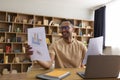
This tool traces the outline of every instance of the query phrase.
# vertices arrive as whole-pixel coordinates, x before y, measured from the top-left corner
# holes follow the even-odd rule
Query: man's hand
[[[25,49],[26,53],[26,57],[31,58],[29,57],[33,54],[32,47],[29,46],[31,45],[26,45],[25,47],[26,51]]]
[[[85,68],[87,67],[83,64],[81,64],[81,68]]]

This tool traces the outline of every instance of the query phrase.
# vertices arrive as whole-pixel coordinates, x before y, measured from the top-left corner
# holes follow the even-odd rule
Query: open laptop
[[[86,69],[84,73],[82,72],[77,72],[77,74],[81,76],[83,78],[117,78],[119,74],[120,70],[120,55],[88,55],[87,64],[86,65]]]

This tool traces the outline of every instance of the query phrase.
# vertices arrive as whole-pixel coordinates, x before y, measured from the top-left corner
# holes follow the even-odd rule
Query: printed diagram
[[[31,38],[32,42],[30,42],[34,45],[40,45],[42,41],[42,38],[41,40],[39,36],[41,35],[39,33],[35,32],[34,31],[32,38],[31,36],[32,40]],[[41,52],[38,50],[35,51],[35,48],[34,50],[36,53],[37,54],[41,56],[42,56]]]
[[[28,44],[32,47],[31,51],[33,51],[33,53],[30,57],[32,61],[35,60],[45,61],[49,61],[50,59],[50,58],[47,46],[46,42],[46,38],[45,29],[44,27],[40,27],[36,28],[29,28],[28,31]]]
[[[32,37],[32,44],[35,44],[40,45],[40,44],[42,40],[42,39],[39,38],[39,34],[38,33],[34,33],[34,35]]]

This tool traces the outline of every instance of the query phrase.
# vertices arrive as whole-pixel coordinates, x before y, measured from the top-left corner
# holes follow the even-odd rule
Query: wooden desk
[[[47,72],[51,70],[39,69],[33,69],[28,72],[26,73],[10,74],[8,75],[9,74],[1,76],[0,75],[0,80],[39,80],[41,79],[36,79],[35,75],[36,76],[38,74],[46,73]],[[78,75],[75,73],[79,71],[84,71],[84,69],[76,68],[66,68],[61,70],[66,70],[71,72],[71,74],[62,80],[120,80],[120,79],[111,78],[105,79],[107,78],[103,79],[83,79]]]
[[[111,78],[105,79],[107,78],[103,79],[83,79],[78,75],[75,73],[79,71],[84,71],[84,69],[76,68],[65,68],[61,70],[71,71],[70,72],[71,74],[63,79],[64,80],[120,80],[120,79]],[[34,77],[38,74],[46,73],[47,72],[51,70],[38,69],[40,70],[37,69],[35,70],[31,70],[31,71],[27,73],[27,79],[30,80],[39,80],[41,79],[37,79]]]
[[[0,76],[0,80],[27,80],[27,74],[25,73],[19,73],[17,74],[7,74]]]

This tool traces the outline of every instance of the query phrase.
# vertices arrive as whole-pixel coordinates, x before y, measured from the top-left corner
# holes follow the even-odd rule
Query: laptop
[[[81,77],[85,79],[89,78],[93,78],[91,79],[96,78],[117,78],[119,74],[120,70],[120,55],[88,55],[87,64],[86,63],[86,68],[85,72],[77,72],[77,74],[81,76]]]

